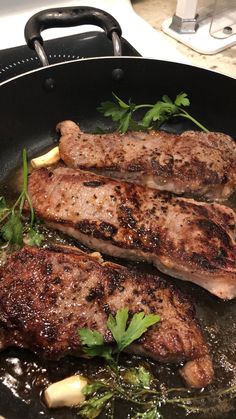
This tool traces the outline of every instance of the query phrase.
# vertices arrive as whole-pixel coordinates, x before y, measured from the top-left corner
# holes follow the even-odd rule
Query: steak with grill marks
[[[187,131],[180,135],[175,135],[161,131],[139,132],[129,132],[125,134],[114,133],[95,135],[81,132],[80,127],[71,121],[65,121],[58,124],[57,128],[61,134],[59,146],[61,157],[67,166],[92,171],[113,178],[118,178],[155,188],[172,192],[176,194],[191,194],[195,196],[203,196],[210,199],[221,200],[225,199],[232,194],[236,187],[236,145],[232,138],[225,134],[212,132],[208,133],[193,131]]]
[[[57,359],[68,354],[81,356],[82,350],[78,329],[85,327],[101,332],[107,344],[113,342],[112,336],[106,325],[109,313],[115,314],[118,309],[128,307],[130,315],[141,311],[159,314],[161,318],[160,322],[153,326],[137,341],[129,347],[129,352],[151,357],[162,362],[186,363],[180,371],[187,384],[193,387],[202,387],[208,385],[213,379],[214,373],[209,351],[196,318],[194,307],[189,299],[168,282],[152,275],[129,271],[128,269],[109,262],[103,263],[100,259],[69,247],[65,248],[43,249],[26,247],[8,257],[6,265],[0,270],[0,345],[2,349],[13,346],[29,349],[42,356],[53,359]]]
[[[230,208],[216,203],[209,204],[197,202],[190,199],[174,197],[170,194],[141,186],[110,179],[91,173],[64,167],[59,167],[55,169],[42,169],[32,172],[29,178],[28,191],[37,216],[45,221],[47,225],[77,239],[89,247],[110,255],[137,260],[144,260],[152,263],[161,271],[175,277],[196,283],[222,299],[231,299],[236,296],[236,246],[234,241],[235,227],[235,214]]]

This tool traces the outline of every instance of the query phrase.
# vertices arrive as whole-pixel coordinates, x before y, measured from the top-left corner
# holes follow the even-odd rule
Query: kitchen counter
[[[100,8],[106,10],[118,20],[122,28],[122,32],[125,39],[143,56],[148,57],[193,64],[194,65],[207,68],[230,76],[236,78],[236,45],[217,54],[211,55],[199,54],[166,34],[161,30],[162,24],[166,19],[170,18],[174,15],[176,8],[177,0],[63,0],[28,0],[24,0],[20,6],[18,0],[0,0],[1,5],[0,26],[2,36],[0,38],[0,50],[17,46],[24,45],[24,26],[28,19],[35,13],[40,10],[53,7],[86,5]],[[71,27],[73,28],[51,29],[42,34],[45,40],[73,34],[94,29],[94,27]],[[205,9],[214,0],[198,0],[198,11],[203,5]]]
[[[163,36],[182,54],[189,59],[190,62],[194,65],[207,68],[215,71],[229,75],[236,78],[236,45],[221,52],[213,55],[208,55],[200,54],[192,50],[183,44],[182,44],[171,37],[163,33]],[[176,5],[176,0],[132,0],[133,7],[137,14],[143,18],[157,30],[161,32],[161,26],[164,20],[170,17],[175,13]],[[203,1],[198,3],[201,7]]]

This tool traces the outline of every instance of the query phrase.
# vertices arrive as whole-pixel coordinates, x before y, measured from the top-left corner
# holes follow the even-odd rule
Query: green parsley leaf
[[[102,334],[96,331],[93,331],[88,328],[81,328],[79,331],[79,335],[83,345],[85,345],[83,349],[86,354],[92,357],[97,356],[103,357],[104,358],[109,361],[109,360],[113,361],[112,354],[112,348],[104,344],[104,340]]]
[[[163,419],[163,417],[157,409],[155,406],[153,409],[148,410],[144,412],[137,412],[133,418],[131,419]]]
[[[82,393],[85,395],[91,395],[95,393],[102,388],[104,388],[106,387],[105,384],[104,384],[100,382],[95,382],[91,384],[88,384],[82,389]]]
[[[128,312],[128,307],[117,311],[115,318],[110,314],[106,325],[111,332],[117,344],[117,348],[113,350],[112,347],[105,344],[102,334],[96,331],[91,330],[88,328],[82,328],[78,331],[81,341],[84,346],[83,349],[85,353],[91,357],[96,356],[104,357],[107,361],[110,361],[110,365],[116,366],[112,353],[118,354],[135,340],[139,338],[149,327],[159,321],[160,317],[157,315],[151,314],[147,315],[143,312],[134,314],[127,328]]]
[[[129,107],[127,108],[122,107],[117,103],[106,101],[108,102],[103,102],[99,108],[97,108],[100,112],[104,114],[104,116],[108,117],[110,116],[114,122],[119,122],[118,130],[123,133],[127,131],[129,127],[131,119],[131,112],[129,109]]]
[[[152,128],[152,124],[154,123],[155,127],[159,128],[163,123],[174,117],[182,117],[192,121],[195,124],[201,129],[206,132],[208,132],[207,128],[206,128],[186,111],[183,107],[189,106],[190,102],[186,93],[183,92],[177,95],[174,102],[166,95],[162,95],[162,100],[158,100],[155,104],[140,104],[138,105],[130,102],[127,104],[114,93],[112,93],[115,101],[110,101],[102,102],[100,107],[97,108],[105,117],[111,117],[114,122],[118,122],[118,131],[124,133],[131,129],[132,130],[143,131]],[[133,120],[133,113],[140,109],[144,109],[149,108],[140,123]]]
[[[81,328],[79,331],[80,338],[83,344],[83,345],[92,346],[99,346],[104,344],[104,342],[103,335],[100,333],[96,331],[91,330],[88,328]]]
[[[115,102],[108,101],[100,103],[102,105],[96,109],[107,117],[111,117],[114,122],[119,122],[118,129],[119,132],[124,133],[131,129],[139,130],[143,130],[143,127],[135,122],[132,118],[132,115],[135,110],[135,104],[131,103],[127,104],[116,95],[117,94],[112,93],[114,98],[115,98]]]
[[[39,232],[33,228],[35,220],[34,211],[31,200],[28,194],[27,188],[28,180],[28,173],[27,156],[26,149],[23,149],[23,184],[22,191],[12,207],[11,208],[7,208],[6,202],[4,197],[0,197],[0,220],[1,226],[0,230],[1,234],[1,239],[11,244],[23,245],[23,234],[27,233],[29,241],[28,245],[35,245],[39,246],[43,239],[43,235],[39,234]],[[30,218],[29,227],[23,227],[22,218],[24,222],[24,220],[22,215],[25,203],[28,202],[30,214]],[[3,225],[3,222],[6,218],[6,221]]]
[[[12,244],[16,244],[21,245],[23,241],[23,226],[21,221],[20,216],[18,213],[12,212],[10,217],[6,223],[2,226],[1,230],[1,234],[4,240]]]
[[[116,122],[122,120],[127,113],[127,109],[124,109],[119,106],[119,104],[109,101],[105,101],[107,102],[102,102],[100,107],[97,108],[98,111],[104,114],[104,116],[108,117],[110,116],[114,122]]]
[[[27,245],[28,244],[30,246],[40,246],[44,238],[43,234],[39,233],[35,228],[31,227],[30,228],[27,233],[28,239]]]
[[[107,360],[107,361],[111,361],[113,362],[112,352],[112,348],[108,346],[104,345],[96,346],[97,345],[89,347],[84,347],[83,349],[85,353],[91,357],[99,356]]]
[[[113,97],[115,98],[121,108],[126,109],[130,109],[135,105],[133,104],[127,104],[123,101],[113,92],[112,93]]]
[[[164,95],[162,97],[163,102],[172,104],[173,103],[171,99],[168,97],[170,96]]]
[[[106,393],[101,396],[101,395],[91,398],[82,405],[78,412],[80,416],[90,419],[94,419],[99,416],[103,409],[106,405],[109,400],[113,397],[113,393],[111,392],[106,392]]]
[[[0,196],[0,211],[4,210],[5,208],[6,210],[6,206],[7,207],[5,198],[2,196]]]
[[[0,222],[4,222],[2,221],[10,215],[10,210],[7,206],[5,198],[2,196],[0,196]]]
[[[120,121],[120,123],[118,129],[121,133],[125,133],[129,128],[131,120],[131,114],[132,116],[131,112],[127,112],[129,113],[124,114],[123,118]]]
[[[149,327],[155,324],[160,320],[160,316],[152,314],[147,315],[146,316],[144,312],[136,313],[133,316],[127,328],[127,317],[128,309],[124,308],[117,311],[115,319],[112,315],[109,315],[107,325],[109,329],[112,333],[115,340],[117,344],[117,352],[121,352],[134,341],[141,337],[143,333],[145,333]]]
[[[152,376],[151,372],[142,366],[138,367],[140,368],[135,368],[127,369],[125,370],[123,375],[122,376],[124,380],[130,384],[131,384],[138,387],[150,388],[151,381],[153,380],[153,376]]]
[[[129,130],[138,131],[145,131],[148,129],[140,123],[138,123],[131,118],[129,124],[129,128],[128,128]]]
[[[142,366],[138,368],[138,378],[141,385],[142,386],[148,388],[150,387],[151,382],[153,378],[151,372]]]
[[[167,120],[168,120],[170,115],[172,114],[172,116],[176,110],[177,112],[177,107],[171,103],[168,102],[158,101],[145,115],[142,121],[142,125],[148,128],[154,120],[155,121],[159,121],[159,126]]]
[[[175,102],[174,102],[176,106],[180,107],[181,106],[185,106],[185,107],[190,105],[190,102],[188,98],[186,93],[180,93],[180,94],[176,96]]]
[[[117,311],[115,319],[111,314],[110,314],[108,318],[107,325],[113,336],[116,342],[119,343],[122,339],[125,333],[129,312],[127,307]]]

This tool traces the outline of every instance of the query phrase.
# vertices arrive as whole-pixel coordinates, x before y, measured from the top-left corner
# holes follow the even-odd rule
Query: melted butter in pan
[[[41,397],[44,389],[51,383],[77,373],[92,378],[104,377],[105,373],[102,362],[95,360],[90,361],[68,357],[57,362],[46,362],[28,351],[17,349],[10,349],[0,353],[0,383],[10,390],[12,397],[11,403],[6,411],[2,410],[4,395],[0,393],[0,414],[9,419],[13,419],[12,412],[18,409],[22,403],[28,408],[28,413],[13,417],[19,419],[43,418],[58,419],[70,419],[79,418],[75,409],[63,408],[49,411],[45,406]],[[168,278],[170,282],[174,283],[182,290],[191,295],[196,306],[200,322],[210,346],[216,375],[216,379],[210,388],[202,390],[213,393],[221,389],[236,385],[236,300],[225,302],[218,299],[196,285]],[[236,403],[221,400],[214,410],[207,409],[205,414],[186,414],[184,410],[172,406],[164,406],[162,410],[165,419],[183,418],[226,419],[235,419]],[[182,387],[182,383],[178,374],[176,366],[158,364],[150,360],[143,360],[137,357],[123,356],[122,361],[124,367],[131,367],[143,362],[147,362],[153,373],[157,377],[160,384],[166,388],[175,387]],[[45,244],[58,243],[78,246],[85,251],[90,251],[78,243],[56,232],[51,231],[42,226],[43,233],[46,238]],[[16,186],[14,177],[1,189],[0,194],[4,194],[9,201],[14,201]],[[156,269],[150,265],[128,261],[122,261],[123,264],[130,268],[152,273],[157,273]],[[129,416],[130,407],[123,402],[117,401],[115,419],[124,419]],[[236,192],[225,204],[236,210]],[[120,263],[119,259],[103,258]],[[2,255],[4,262],[4,251]],[[163,273],[158,275],[164,277]]]

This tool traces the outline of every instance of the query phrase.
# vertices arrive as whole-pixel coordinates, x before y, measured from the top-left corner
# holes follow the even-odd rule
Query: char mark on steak
[[[208,133],[193,131],[187,131],[180,135],[171,134],[162,131],[136,132],[129,132],[125,134],[113,133],[98,135],[81,132],[80,127],[71,121],[63,121],[56,126],[61,135],[59,146],[61,158],[67,166],[87,170],[113,178],[117,178],[158,189],[172,192],[178,195],[185,194],[204,197],[208,199],[223,200],[230,196],[236,187],[236,145],[232,138],[225,134],[212,132]]]
[[[101,332],[107,344],[113,342],[112,336],[106,325],[109,313],[115,314],[118,309],[128,307],[130,315],[141,311],[159,314],[162,320],[152,327],[134,344],[129,347],[129,351],[150,357],[161,362],[186,363],[180,371],[187,384],[193,387],[204,387],[212,381],[214,374],[209,351],[195,316],[195,311],[191,301],[168,282],[152,275],[133,272],[121,266],[108,262],[102,263],[100,258],[69,248],[42,249],[27,247],[10,255],[5,265],[0,271],[0,344],[2,349],[13,346],[29,349],[42,356],[52,359],[57,359],[68,354],[80,356],[82,349],[78,329],[85,327]]]
[[[236,295],[236,246],[234,241],[235,227],[235,214],[230,208],[216,203],[207,204],[184,198],[173,197],[170,193],[107,178],[91,173],[64,167],[59,167],[53,170],[41,169],[33,172],[29,177],[28,190],[37,216],[43,220],[51,227],[59,230],[75,238],[87,246],[107,254],[128,259],[143,260],[153,263],[159,270],[174,277],[196,283],[222,299],[233,299]]]

